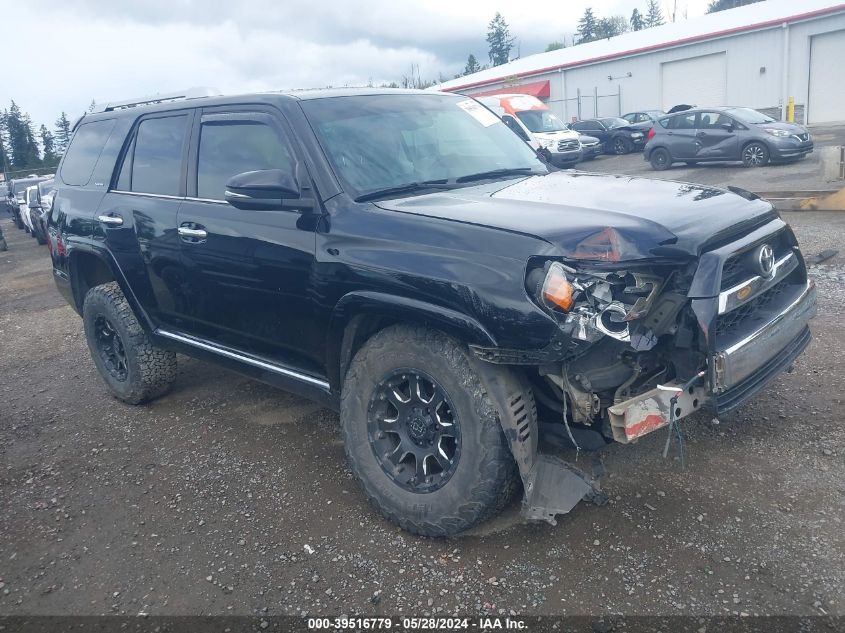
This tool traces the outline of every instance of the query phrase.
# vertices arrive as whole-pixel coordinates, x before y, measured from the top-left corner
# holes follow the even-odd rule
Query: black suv
[[[140,404],[166,392],[176,377],[176,351],[210,360],[339,409],[349,463],[370,500],[387,517],[416,534],[443,535],[459,532],[500,510],[522,482],[525,516],[553,521],[584,498],[602,500],[596,480],[543,447],[563,442],[593,449],[613,441],[627,443],[705,407],[720,414],[742,404],[793,363],[809,342],[816,295],[792,232],[767,203],[746,192],[617,176],[549,171],[532,150],[487,109],[468,97],[419,91],[333,90],[183,100],[138,107],[112,107],[80,120],[56,177],[56,194],[47,225],[55,280],[66,298],[81,315],[93,360],[113,394],[126,403]]]

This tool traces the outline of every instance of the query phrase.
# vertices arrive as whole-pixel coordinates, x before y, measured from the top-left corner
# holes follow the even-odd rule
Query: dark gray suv
[[[782,162],[801,159],[813,150],[813,143],[806,128],[796,124],[777,121],[770,117],[749,108],[735,107],[718,107],[693,109],[659,119],[654,126],[643,152],[645,160],[649,161],[655,170],[664,170],[676,162],[686,162],[689,166],[699,162],[720,161],[740,161],[747,167],[761,166],[773,161]]]

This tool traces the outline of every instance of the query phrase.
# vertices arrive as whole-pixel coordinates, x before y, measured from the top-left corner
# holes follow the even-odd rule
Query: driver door
[[[242,210],[229,205],[224,199],[225,183],[234,175],[253,170],[280,169],[297,174],[297,158],[286,126],[277,112],[243,109],[215,109],[204,109],[196,121],[189,160],[188,195],[178,213],[178,233],[186,277],[184,281],[190,334],[210,342],[299,369],[319,373],[323,343],[311,313],[309,292],[315,249],[315,223],[312,215],[292,207],[284,210]]]
[[[698,155],[701,159],[712,160],[736,160],[738,155],[738,138],[735,130],[737,125],[731,118],[720,112],[700,112],[699,117],[696,136],[699,144]]]

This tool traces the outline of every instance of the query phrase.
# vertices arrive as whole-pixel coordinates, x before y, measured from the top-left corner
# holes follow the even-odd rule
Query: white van
[[[536,149],[545,152],[550,162],[559,167],[572,167],[581,160],[581,146],[578,133],[571,130],[541,101],[535,97],[521,94],[502,94],[498,95],[477,97],[478,101],[485,105],[502,118],[503,122]]]

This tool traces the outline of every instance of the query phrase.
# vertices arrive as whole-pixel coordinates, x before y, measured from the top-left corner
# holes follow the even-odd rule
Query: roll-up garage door
[[[719,53],[663,63],[661,68],[662,86],[662,107],[665,111],[678,104],[687,104],[705,107],[726,105],[726,53]]]
[[[810,75],[808,113],[808,123],[817,123],[837,121],[845,121],[845,84],[842,73],[842,62],[845,58],[845,30],[841,30],[811,37],[810,58]]]

